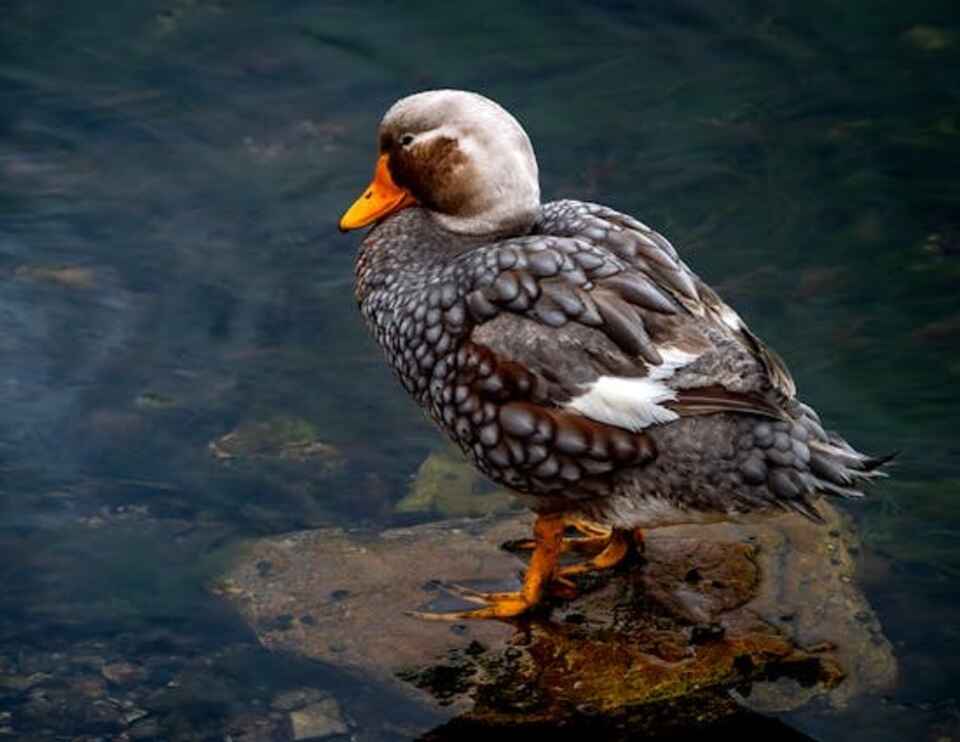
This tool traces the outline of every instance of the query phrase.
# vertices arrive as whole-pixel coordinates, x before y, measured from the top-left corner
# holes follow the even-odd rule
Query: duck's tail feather
[[[869,456],[856,450],[835,432],[824,430],[818,416],[810,407],[803,405],[803,414],[801,422],[810,434],[808,445],[810,452],[810,470],[814,477],[814,485],[819,489],[830,494],[848,498],[859,498],[865,496],[861,488],[873,480],[888,476],[882,467],[894,459],[900,452],[895,452],[880,456]]]

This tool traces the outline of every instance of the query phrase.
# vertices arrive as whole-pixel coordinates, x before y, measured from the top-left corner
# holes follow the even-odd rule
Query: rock
[[[279,710],[288,711],[303,707],[310,704],[319,702],[327,699],[329,695],[322,690],[315,688],[299,688],[285,691],[277,695],[273,700],[271,704],[271,708]]]
[[[344,722],[338,705],[335,699],[327,698],[290,713],[290,719],[293,731],[293,740],[318,739],[336,735],[347,735],[348,729]]]
[[[506,511],[517,504],[515,498],[504,490],[493,490],[461,456],[443,452],[433,452],[421,465],[406,497],[399,501],[396,506],[397,512],[426,512],[452,517],[481,515],[489,513]]]
[[[940,231],[928,234],[921,246],[921,250],[929,255],[939,258],[955,257],[960,255],[960,226],[951,224]],[[956,121],[941,120],[940,125],[946,133],[955,134],[960,133],[960,127]]]
[[[119,661],[104,665],[101,669],[102,674],[109,682],[119,685],[129,685],[143,680],[146,676],[146,670],[140,665],[124,661]]]
[[[303,462],[308,461],[321,463],[323,467],[332,471],[341,469],[343,465],[342,456],[336,448],[318,440],[315,428],[308,421],[289,417],[277,417],[267,421],[246,423],[210,443],[209,447],[213,456],[222,461],[237,459],[269,459],[281,461]]]
[[[17,278],[53,284],[72,289],[89,289],[94,287],[96,283],[96,273],[92,268],[76,266],[49,266],[23,265],[16,269],[15,274]]]
[[[955,40],[954,32],[941,27],[920,24],[912,27],[902,34],[903,41],[916,49],[926,52],[940,52],[952,46]]]
[[[52,652],[40,651],[35,653],[25,654],[20,657],[18,662],[21,672],[28,674],[41,673],[47,673],[52,674],[58,671],[63,665],[66,659],[65,655],[60,652]]]
[[[106,684],[102,678],[85,676],[78,678],[72,682],[73,689],[83,696],[93,699],[103,698],[106,694]]]
[[[50,676],[45,673],[38,672],[28,675],[18,674],[0,675],[0,691],[7,690],[18,692],[26,690],[47,680]]]
[[[139,408],[147,410],[165,410],[174,408],[178,406],[178,401],[172,397],[158,392],[148,391],[140,394],[134,400],[134,405]]]
[[[272,493],[269,503],[247,502],[242,506],[244,515],[264,523],[270,522],[275,529],[290,521],[318,525],[332,522],[330,480],[345,474],[348,460],[338,448],[320,440],[318,430],[307,420],[286,416],[279,416],[265,420],[245,423],[207,445],[221,486],[229,486],[229,480],[234,480],[237,488],[257,487]],[[343,495],[356,503],[355,494]]]
[[[127,731],[127,735],[132,739],[147,739],[159,737],[161,734],[161,729],[159,720],[152,718],[146,718],[138,721],[131,726]]]
[[[124,712],[122,716],[124,723],[128,724],[133,724],[146,717],[150,713],[145,710],[137,707],[133,707]]]
[[[289,739],[290,734],[285,728],[285,719],[276,720],[266,715],[246,712],[234,716],[227,720],[224,739],[233,742],[271,742]]]
[[[91,669],[99,671],[106,663],[102,656],[95,654],[77,654],[73,655],[69,655],[67,659],[71,665],[81,668]],[[146,510],[145,506],[144,508],[136,508],[136,510],[142,512]]]
[[[586,714],[606,718],[643,709],[643,729],[656,730],[654,720],[669,717],[664,705],[697,698],[683,708],[707,709],[718,715],[737,713],[739,706],[730,702],[729,689],[739,688],[742,705],[763,710],[795,709],[816,697],[837,708],[861,694],[889,690],[897,674],[893,653],[871,609],[855,585],[851,529],[838,511],[822,506],[828,524],[819,527],[791,514],[751,527],[727,524],[665,528],[647,532],[645,561],[612,574],[586,577],[579,598],[553,603],[553,610],[513,622],[474,621],[451,625],[414,619],[403,612],[414,609],[445,610],[462,606],[436,586],[440,578],[487,590],[515,589],[521,561],[497,548],[500,543],[529,534],[530,517],[454,521],[364,535],[331,528],[251,541],[218,588],[242,610],[264,645],[336,664],[368,677],[417,687],[424,701],[489,725],[554,724]]]

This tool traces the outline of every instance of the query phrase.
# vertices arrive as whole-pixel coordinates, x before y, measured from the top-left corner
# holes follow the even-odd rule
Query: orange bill
[[[378,159],[373,180],[369,186],[341,218],[339,225],[341,232],[364,227],[373,223],[399,210],[415,204],[416,200],[409,192],[395,184],[389,172],[388,163],[389,155],[383,154]]]

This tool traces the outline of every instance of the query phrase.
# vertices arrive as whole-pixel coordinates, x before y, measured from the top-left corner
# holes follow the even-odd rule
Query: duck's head
[[[475,235],[498,235],[526,233],[537,219],[540,206],[538,168],[529,137],[515,118],[498,104],[480,94],[455,90],[437,90],[419,93],[399,100],[387,111],[379,127],[379,155],[372,183],[341,218],[340,229],[344,231],[373,224],[408,206],[421,205],[444,227],[456,233]]]

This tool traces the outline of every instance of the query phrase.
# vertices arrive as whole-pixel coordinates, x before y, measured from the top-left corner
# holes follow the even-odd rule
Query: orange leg
[[[634,538],[631,532],[618,529],[613,529],[607,540],[606,544],[602,551],[590,560],[577,564],[559,568],[556,573],[557,578],[568,578],[594,571],[610,569],[621,563],[629,554],[634,542]]]
[[[565,516],[564,521],[565,528],[572,528],[582,535],[578,536],[564,536],[562,540],[561,553],[572,553],[595,555],[603,551],[611,539],[611,529],[576,516]],[[523,539],[507,542],[501,547],[509,551],[532,551],[536,546],[536,539]]]
[[[556,575],[562,544],[565,525],[563,517],[558,515],[537,516],[533,527],[535,547],[520,591],[485,593],[454,585],[445,585],[446,589],[468,601],[483,606],[473,610],[443,613],[411,612],[412,616],[432,620],[457,621],[467,619],[495,619],[515,617],[528,611],[539,604],[548,586]]]
[[[574,529],[584,535],[576,537],[563,537],[560,553],[574,552],[593,556],[593,558],[582,563],[558,568],[555,577],[555,593],[565,597],[575,594],[574,585],[568,578],[594,571],[613,568],[622,562],[630,553],[632,548],[641,555],[645,549],[643,532],[639,528],[631,530],[614,529],[577,517],[566,517],[565,522],[566,527]],[[535,540],[523,540],[503,545],[510,550],[525,550],[534,548]]]

